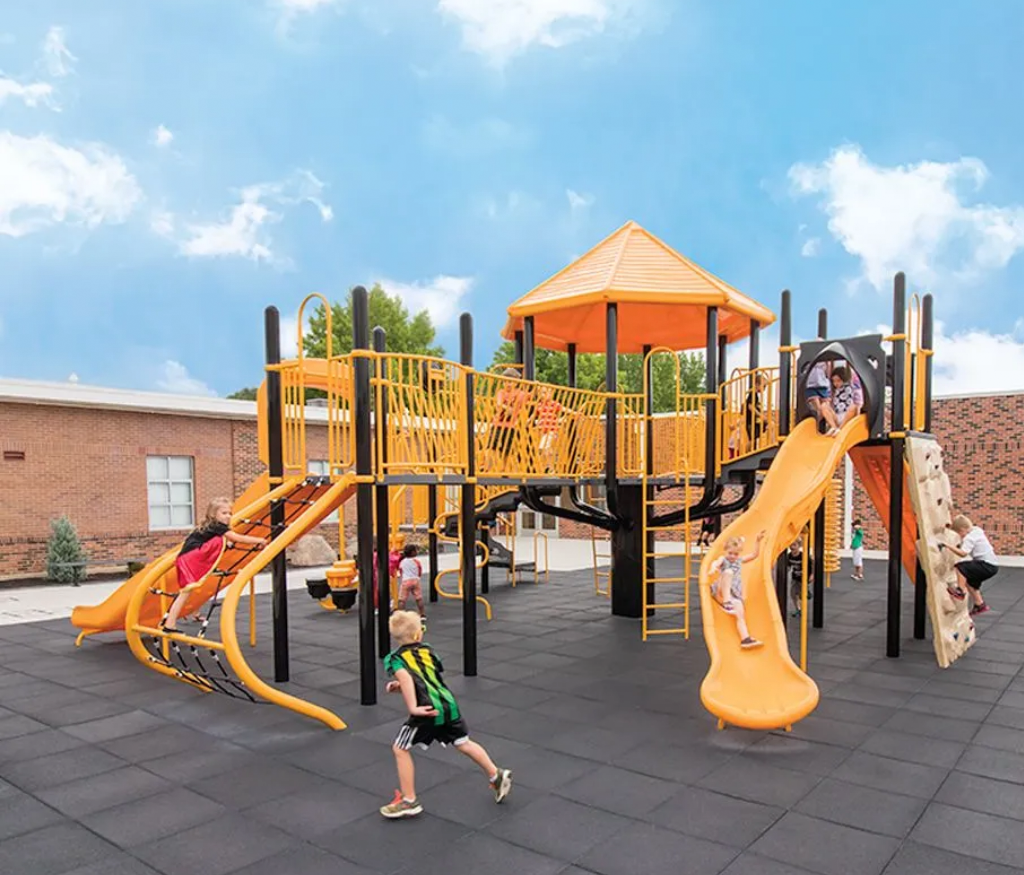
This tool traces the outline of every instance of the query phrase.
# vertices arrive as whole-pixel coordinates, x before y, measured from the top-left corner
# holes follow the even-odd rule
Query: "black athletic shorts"
[[[998,571],[998,567],[984,560],[965,560],[955,564],[955,566],[961,573],[969,585],[976,589],[980,588],[982,583],[996,575]]]
[[[444,746],[451,744],[458,746],[469,740],[468,727],[461,717],[455,721],[439,725],[421,723],[411,718],[401,727],[393,743],[394,746],[402,750],[410,750],[415,744],[425,749],[432,743],[437,742]]]

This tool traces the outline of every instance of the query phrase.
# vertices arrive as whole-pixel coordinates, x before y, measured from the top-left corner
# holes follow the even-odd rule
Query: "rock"
[[[331,565],[337,559],[337,555],[326,539],[320,535],[312,534],[304,536],[286,549],[286,556],[291,565],[297,567],[311,567]]]

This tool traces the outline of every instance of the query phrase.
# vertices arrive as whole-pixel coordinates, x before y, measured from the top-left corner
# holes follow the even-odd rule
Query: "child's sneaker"
[[[987,613],[990,609],[989,604],[985,603],[981,605],[976,605],[971,608],[969,612],[970,615],[975,616],[980,614]]]
[[[494,792],[496,803],[500,803],[506,798],[512,787],[512,774],[510,770],[499,768],[494,779],[489,782]]]
[[[396,789],[394,798],[392,802],[380,808],[380,812],[385,818],[392,819],[396,819],[415,816],[421,814],[423,809],[420,803],[416,800],[409,802],[403,798],[400,791]]]
[[[760,641],[751,637],[747,637],[741,641],[741,647],[745,649],[751,649],[763,646],[763,642]]]

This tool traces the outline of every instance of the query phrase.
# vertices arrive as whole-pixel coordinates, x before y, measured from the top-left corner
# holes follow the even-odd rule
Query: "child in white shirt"
[[[963,559],[954,565],[960,585],[969,593],[974,604],[970,611],[971,616],[986,613],[990,609],[981,594],[980,589],[983,583],[997,574],[996,554],[985,532],[964,515],[958,515],[952,522],[952,528],[961,540],[959,547],[944,543],[939,544],[939,549],[946,549]]]

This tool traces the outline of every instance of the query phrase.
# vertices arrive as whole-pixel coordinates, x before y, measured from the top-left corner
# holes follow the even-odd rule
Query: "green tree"
[[[388,351],[418,355],[443,356],[444,349],[435,343],[435,330],[428,312],[424,309],[412,316],[398,295],[390,296],[378,283],[369,292],[369,319],[371,330],[378,325],[386,330]],[[344,302],[334,303],[331,309],[333,333],[332,354],[337,355],[349,353],[352,348],[352,294],[350,290]],[[310,317],[308,330],[304,338],[304,354],[313,357],[325,357],[327,352],[326,333],[326,316],[324,308],[321,304]]]
[[[86,579],[85,568],[78,569],[77,578],[74,569],[61,563],[85,562],[85,556],[75,528],[68,517],[65,515],[51,521],[51,534],[47,544],[46,576],[48,580],[63,583]]]
[[[239,390],[226,396],[229,399],[255,401],[257,398],[257,389],[252,387],[247,387]]]
[[[656,354],[652,359],[652,379],[654,410],[660,412],[674,410],[676,385],[675,369],[670,354]],[[566,386],[568,380],[568,358],[566,353],[536,349],[535,374],[537,380]],[[684,394],[698,394],[704,392],[705,382],[704,358],[701,353],[684,353],[677,353],[680,370],[680,391]],[[577,357],[577,384],[580,389],[596,390],[605,388],[605,356],[601,354],[582,354]],[[638,394],[643,392],[642,354],[623,354],[618,356],[619,388],[624,393]],[[510,342],[503,342],[495,352],[491,365],[492,369],[515,362],[514,345]]]

